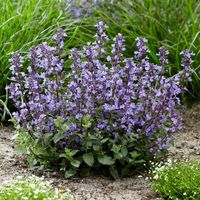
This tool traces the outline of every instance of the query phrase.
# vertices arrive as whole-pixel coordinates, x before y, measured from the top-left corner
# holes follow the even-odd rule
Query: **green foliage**
[[[152,186],[155,192],[159,193],[162,197],[173,200],[189,200],[187,199],[195,200],[199,200],[200,194],[200,162],[198,161],[187,161],[185,162],[180,162],[161,164],[153,166],[153,169],[151,173],[153,175]]]
[[[83,154],[83,161],[90,167],[92,167],[94,163],[94,157],[92,152],[88,153]]]
[[[57,188],[54,190],[49,181],[45,181],[44,178],[40,178],[35,176],[31,176],[33,177],[25,178],[19,177],[15,180],[8,184],[0,188],[0,200],[50,200],[71,200],[75,199],[69,194],[69,191],[65,191],[59,190]]]
[[[13,138],[20,144],[15,149],[17,153],[21,154],[26,153],[29,155],[28,162],[30,166],[36,165],[40,165],[44,167],[62,171],[66,178],[69,178],[75,175],[88,176],[100,171],[106,175],[110,174],[115,179],[120,177],[129,175],[134,172],[134,168],[142,169],[144,163],[148,163],[149,160],[154,160],[153,155],[149,151],[148,141],[144,146],[145,137],[138,140],[131,136],[124,135],[115,140],[112,135],[98,132],[94,135],[88,128],[88,132],[83,135],[75,134],[68,136],[68,140],[70,143],[64,151],[58,148],[58,145],[66,140],[60,140],[58,143],[57,134],[64,135],[64,127],[66,127],[67,123],[61,123],[60,117],[55,120],[60,132],[55,134],[46,134],[38,137],[36,133],[31,133],[18,126],[18,123],[13,119],[16,129],[16,134]],[[81,142],[78,149],[76,148],[77,140],[77,136],[81,137]],[[89,116],[85,121],[86,125],[91,123],[87,121],[92,121]],[[161,156],[164,151],[162,151],[160,155]]]

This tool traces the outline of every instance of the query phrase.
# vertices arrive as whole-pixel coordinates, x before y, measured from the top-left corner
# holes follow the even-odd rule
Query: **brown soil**
[[[53,181],[56,186],[60,185],[63,187],[69,188],[77,200],[145,200],[152,200],[159,199],[151,189],[148,183],[145,179],[145,177],[140,177],[136,176],[128,178],[124,178],[117,181],[114,181],[104,177],[90,177],[82,179],[83,178],[75,178],[67,180],[58,177],[56,173],[46,173],[45,176]],[[174,147],[171,147],[170,150],[169,157],[179,159],[183,159],[187,158],[192,159],[196,159],[200,160],[200,104],[195,104],[191,109],[186,109],[184,113],[185,129],[174,136],[175,142]],[[7,180],[13,179],[16,175],[29,175],[34,173],[39,175],[40,171],[32,169],[27,168],[23,157],[16,156],[13,151],[14,143],[11,139],[13,131],[10,127],[0,127],[0,186]]]

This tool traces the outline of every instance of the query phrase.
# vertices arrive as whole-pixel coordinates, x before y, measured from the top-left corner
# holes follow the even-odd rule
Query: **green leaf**
[[[46,155],[47,153],[45,147],[41,144],[39,140],[37,141],[36,141],[32,149],[32,151],[35,153],[33,154],[40,155]]]
[[[37,164],[38,164],[37,158],[36,160],[34,157],[35,156],[29,156],[27,159],[29,167],[32,167],[36,165]]]
[[[100,149],[100,145],[93,145],[93,150],[95,151],[99,151]]]
[[[71,150],[66,148],[65,151],[65,153],[62,153],[61,152],[60,157],[63,157],[70,161],[73,161],[72,153],[73,149],[71,152]]]
[[[82,118],[82,123],[84,124],[82,124],[84,128],[90,128],[92,124],[91,115],[87,115]]]
[[[71,149],[66,148],[65,151],[66,155],[70,156],[71,158]]]
[[[118,145],[114,144],[112,147],[112,149],[111,149],[115,154],[119,152],[121,147],[122,146]]]
[[[126,147],[122,147],[121,150],[121,154],[122,152],[123,157],[126,157],[128,153],[128,151]]]
[[[129,140],[125,139],[122,139],[122,144],[123,146],[127,146],[127,141]]]
[[[44,141],[45,144],[48,145],[51,143],[52,138],[52,134],[48,133],[50,134],[45,134]]]
[[[110,138],[105,138],[101,140],[101,142],[102,144],[106,143],[109,139]]]
[[[134,159],[138,157],[140,155],[135,151],[134,151],[130,153],[131,157],[134,158]]]
[[[79,168],[79,167],[81,163],[79,160],[72,160],[71,163],[71,165],[77,168]]]
[[[91,115],[88,114],[84,116],[82,120],[84,121],[82,122],[86,122],[85,123],[91,120]]]
[[[55,126],[59,128],[60,127],[61,127],[63,122],[63,118],[62,117],[58,117],[58,118],[54,120],[55,124]]]
[[[99,162],[100,163],[104,165],[112,165],[116,162],[109,156],[103,155],[104,156],[100,156],[97,158]]]
[[[73,156],[80,151],[78,150],[72,150],[71,153],[72,157]]]
[[[61,132],[57,133],[56,133],[53,138],[54,143],[56,143],[62,139],[64,138],[64,134]]]
[[[99,138],[94,135],[88,134],[88,139],[93,140],[99,140],[97,139]]]
[[[122,153],[118,152],[115,153],[115,158],[120,160],[120,159],[124,158],[123,157]]]
[[[115,166],[110,166],[109,169],[110,173],[115,180],[119,178],[119,175],[117,170]]]
[[[66,122],[64,125],[63,123],[60,127],[60,129],[63,133],[64,132],[67,130],[67,126],[68,126]]]
[[[67,158],[66,154],[64,153],[62,153],[58,156],[61,158]]]
[[[77,173],[77,170],[73,168],[71,168],[65,172],[65,178],[69,178],[73,176]]]
[[[140,160],[135,161],[133,162],[137,164],[141,163],[145,163],[146,161],[142,159]]]
[[[16,146],[14,150],[17,152],[15,153],[22,154],[27,153],[27,146],[25,144],[21,144],[21,145]]]
[[[92,147],[93,143],[91,140],[88,140],[87,143],[87,147]]]
[[[93,166],[94,162],[94,157],[92,152],[88,153],[83,154],[83,159],[86,164],[91,167]]]

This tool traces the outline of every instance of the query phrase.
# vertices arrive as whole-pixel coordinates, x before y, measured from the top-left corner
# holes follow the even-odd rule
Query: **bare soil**
[[[48,179],[52,180],[55,186],[59,186],[65,187],[70,189],[76,200],[145,200],[154,200],[159,198],[151,189],[147,180],[145,180],[145,177],[141,177],[135,176],[114,181],[108,178],[99,176],[98,177],[78,178],[74,178],[66,180],[60,177],[55,173],[45,173],[45,175]],[[187,108],[184,112],[183,116],[185,124],[185,128],[174,136],[175,141],[174,146],[169,149],[169,157],[171,158],[180,160],[185,158],[190,159],[195,159],[200,160],[200,105],[199,103],[192,106],[192,108]],[[13,149],[15,144],[11,139],[13,133],[13,129],[9,127],[0,127],[0,185],[2,185],[6,180],[10,180],[19,175],[23,175],[25,176],[33,174],[39,175],[43,173],[35,169],[31,169],[27,167],[24,157],[18,156],[15,155]]]

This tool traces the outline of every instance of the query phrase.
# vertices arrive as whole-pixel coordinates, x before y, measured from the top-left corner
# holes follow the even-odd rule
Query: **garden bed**
[[[119,200],[123,199],[130,200],[134,199],[139,200],[144,200],[146,199],[151,200],[159,199],[151,190],[147,180],[145,180],[145,177],[138,177],[139,174],[135,176],[114,181],[110,179],[100,176],[96,177],[80,178],[74,178],[67,180],[65,180],[55,173],[51,173],[51,172],[43,174],[41,170],[37,169],[28,169],[25,162],[23,157],[15,156],[13,151],[14,143],[11,139],[12,134],[13,130],[9,127],[0,127],[0,186],[5,181],[11,179],[16,176],[20,174],[25,175],[33,174],[39,175],[43,175],[54,182],[55,185],[60,185],[69,188],[72,192],[76,199],[87,200],[95,200],[93,199],[102,200],[112,199],[115,200]],[[200,104],[198,103],[189,108],[184,111],[184,119],[185,129],[177,134],[176,133],[175,140],[175,146],[170,148],[169,157],[177,159],[187,158],[192,159],[200,159],[200,122],[199,118],[200,108]]]

